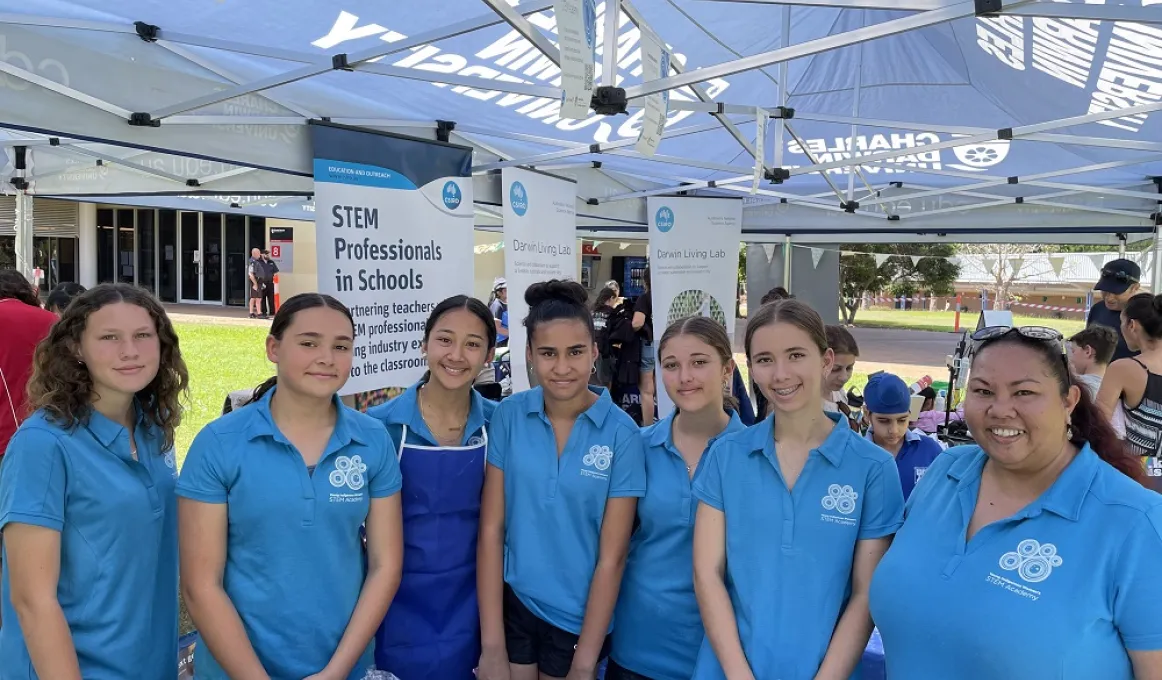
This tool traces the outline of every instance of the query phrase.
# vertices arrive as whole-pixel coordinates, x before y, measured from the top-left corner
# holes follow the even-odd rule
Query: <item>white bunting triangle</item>
[[[962,258],[959,256],[954,256],[946,258],[949,263],[959,266],[962,262]]]
[[[914,267],[918,265],[918,262],[925,256],[919,255],[911,255],[910,258]]]
[[[1066,257],[1059,255],[1055,255],[1048,258],[1050,264],[1056,276],[1060,277]]]
[[[812,260],[813,268],[817,268],[825,251],[821,248],[812,247],[810,249]]]
[[[1105,254],[1100,253],[1098,254],[1094,254],[1089,256],[1094,265],[1096,269],[1101,270],[1104,264],[1105,258]]]
[[[1024,257],[1017,257],[1015,258],[1010,258],[1008,261],[1011,267],[1012,271],[1012,276],[1015,277],[1017,276],[1024,262]]]
[[[602,241],[593,241],[591,245],[593,246],[591,247],[595,249],[597,248],[604,242]]]
[[[762,243],[762,248],[766,256],[768,263],[773,262],[776,245],[771,243]]]
[[[630,243],[626,242],[621,242],[619,245],[620,249],[623,250],[628,249],[631,245]]]
[[[994,274],[994,268],[997,263],[997,258],[991,258],[987,257],[982,259],[982,263],[986,272],[991,275]]]
[[[892,255],[886,254],[874,254],[875,261],[877,268],[883,265]]]

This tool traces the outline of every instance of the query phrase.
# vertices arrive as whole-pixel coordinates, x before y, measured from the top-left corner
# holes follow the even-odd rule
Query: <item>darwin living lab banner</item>
[[[657,343],[668,326],[676,320],[691,316],[710,317],[724,326],[733,340],[735,320],[735,302],[742,216],[742,200],[686,197],[649,197],[646,204],[649,221],[649,258],[655,352],[659,349]],[[655,375],[659,415],[666,416],[674,407],[661,382],[661,357],[659,355]]]
[[[473,209],[470,148],[325,123],[311,123],[314,158],[318,291],[336,296],[351,309],[355,323],[352,374],[341,393],[345,395],[388,387],[407,387],[421,378],[426,368],[421,348],[427,315],[443,298],[473,290]]]
[[[503,220],[505,247],[505,276],[508,288],[509,332],[510,357],[514,392],[530,388],[526,354],[526,332],[521,322],[529,313],[523,294],[532,283],[553,279],[577,280],[579,264],[576,244],[575,183],[570,180],[523,168],[504,168],[502,172]]]

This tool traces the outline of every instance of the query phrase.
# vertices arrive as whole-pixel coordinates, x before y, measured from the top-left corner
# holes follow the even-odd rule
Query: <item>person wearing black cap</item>
[[[1101,276],[1093,290],[1100,292],[1102,300],[1091,307],[1087,319],[1087,326],[1100,325],[1113,328],[1119,337],[1113,360],[1135,356],[1137,352],[1130,350],[1122,333],[1121,326],[1121,313],[1129,299],[1140,292],[1140,284],[1141,270],[1139,265],[1128,259],[1117,259],[1103,265],[1101,272]]]

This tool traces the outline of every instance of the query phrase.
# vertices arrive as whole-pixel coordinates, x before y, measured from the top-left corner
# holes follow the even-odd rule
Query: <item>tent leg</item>
[[[1123,233],[1118,235],[1119,241],[1118,250],[1119,254],[1119,258],[1125,258],[1126,252],[1126,237]]]
[[[774,167],[782,167],[785,145],[785,133],[786,127],[785,120],[780,116],[777,120],[775,142],[773,146],[774,154]],[[788,62],[780,62],[779,67],[778,94],[779,106],[786,106],[788,93],[787,80],[789,76]],[[782,47],[787,48],[790,44],[791,18],[791,5],[784,5],[782,9]]]
[[[783,250],[784,265],[783,268],[783,286],[789,293],[791,290],[791,278],[792,252],[791,235],[786,235]]]
[[[15,227],[15,257],[17,270],[33,283],[34,258],[33,235],[33,198],[23,190],[18,190],[16,194]]]

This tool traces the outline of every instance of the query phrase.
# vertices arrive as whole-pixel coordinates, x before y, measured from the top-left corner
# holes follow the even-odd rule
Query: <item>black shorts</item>
[[[617,664],[616,661],[611,658],[609,662],[604,676],[605,680],[653,680],[647,676],[643,675],[626,669]]]
[[[520,665],[536,665],[540,673],[549,677],[566,678],[571,667],[579,636],[560,629],[540,619],[521,602],[510,586],[506,582],[504,594],[504,623],[507,653],[510,663]],[[612,639],[607,635],[601,649],[599,661],[607,658]]]

